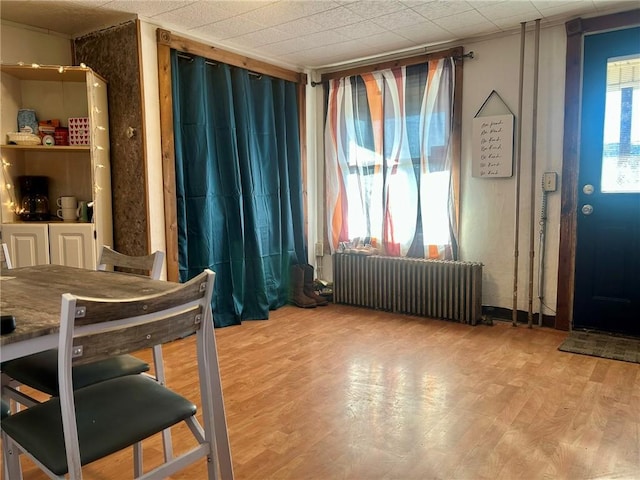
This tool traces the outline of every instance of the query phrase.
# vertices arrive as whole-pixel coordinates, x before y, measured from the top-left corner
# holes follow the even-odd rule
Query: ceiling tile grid
[[[73,36],[78,36],[138,17],[216,45],[294,68],[323,68],[376,55],[381,56],[466,39],[477,36],[517,30],[521,23],[541,19],[541,25],[577,17],[638,8],[638,0],[347,0],[57,0],[0,0],[0,18]]]

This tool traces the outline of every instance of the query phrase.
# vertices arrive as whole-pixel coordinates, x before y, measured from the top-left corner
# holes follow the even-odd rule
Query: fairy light
[[[15,194],[15,190],[10,180],[11,176],[9,170],[9,168],[12,164],[4,158],[2,158],[2,179],[6,193],[7,199],[5,205],[10,212],[18,213],[18,208],[16,204]]]
[[[6,180],[12,178],[7,168],[12,165],[2,157],[2,181],[0,185],[4,185],[7,195],[10,197],[5,204],[12,212],[19,213],[19,207],[15,201],[15,190],[11,182]],[[95,93],[92,93],[91,102],[93,106],[90,116],[90,122],[94,133],[91,138],[92,144],[98,136],[96,132],[104,132],[108,129],[103,125],[99,125],[96,117],[104,112],[97,106]],[[55,69],[58,73],[63,74],[69,70],[77,67],[71,67],[60,65],[43,65],[36,63],[31,63],[30,67],[34,69],[46,68]],[[80,63],[79,67],[87,70],[90,74],[89,83],[93,88],[92,92],[104,86],[97,81],[95,75],[85,63]],[[98,184],[96,172],[94,172],[94,180],[93,189],[95,193],[102,192],[102,187]],[[96,142],[93,147],[94,152],[104,151],[106,149]],[[99,163],[95,165],[95,169],[103,169],[107,167],[103,164]],[[15,64],[22,67],[30,65],[20,60]]]

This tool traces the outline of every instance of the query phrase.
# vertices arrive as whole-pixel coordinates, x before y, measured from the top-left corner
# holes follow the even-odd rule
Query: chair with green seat
[[[25,385],[52,396],[58,396],[57,365],[57,350],[53,349],[5,362],[0,367],[5,377],[10,377],[13,381],[8,385],[3,385],[3,394],[21,404],[31,406],[39,402],[36,399],[19,391],[16,385]],[[131,355],[123,355],[102,361],[75,367],[73,371],[73,380],[74,388],[80,388],[109,379],[126,375],[133,375],[148,372],[150,368],[149,364]],[[105,270],[108,266],[129,268],[149,275],[153,280],[160,277],[165,253],[158,251],[146,256],[128,256],[115,251],[109,247],[103,246],[99,260],[98,269]],[[160,381],[164,383],[164,374],[161,349],[154,349],[154,358],[156,374]]]
[[[82,479],[82,466],[133,445],[134,475],[136,479],[142,474],[141,441],[181,422],[186,422],[197,443],[195,447],[146,473],[140,478],[166,478],[198,460],[206,463],[207,479],[233,479],[233,471],[227,433],[210,302],[215,274],[208,269],[195,278],[164,293],[128,300],[85,298],[67,294],[62,295],[58,364],[59,396],[11,415],[1,423],[3,453],[11,478],[20,478],[20,454],[28,455],[50,478],[63,478],[68,472],[70,480]],[[196,407],[192,399],[187,399],[146,375],[132,375],[116,378],[75,390],[72,383],[72,366],[170,342],[192,334],[196,335],[197,374],[199,379],[202,424],[195,418]]]

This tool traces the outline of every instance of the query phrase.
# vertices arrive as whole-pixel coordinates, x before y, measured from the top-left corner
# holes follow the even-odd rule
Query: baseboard
[[[512,309],[500,307],[496,307],[483,305],[482,310],[482,314],[488,318],[504,321],[512,321]],[[555,322],[556,318],[555,315],[549,315],[543,314],[542,319],[542,326],[551,328],[555,328]],[[517,323],[528,324],[528,312],[519,310],[517,310]],[[538,325],[538,315],[536,312],[533,316],[533,325]]]

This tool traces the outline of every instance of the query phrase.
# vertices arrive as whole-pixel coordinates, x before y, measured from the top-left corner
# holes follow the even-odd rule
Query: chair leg
[[[133,445],[133,458],[134,466],[133,464],[134,474],[134,478],[140,477],[143,473],[143,457],[142,442],[138,442]]]
[[[153,347],[153,360],[156,379],[161,385],[166,386],[166,380],[164,368],[162,349],[161,345],[157,345]],[[166,463],[173,458],[172,441],[170,429],[167,429],[162,432],[163,445],[165,460]]]
[[[19,455],[20,454],[19,450],[11,439],[3,432],[2,435],[2,444],[3,464],[2,477],[6,480],[21,480],[23,479]]]

